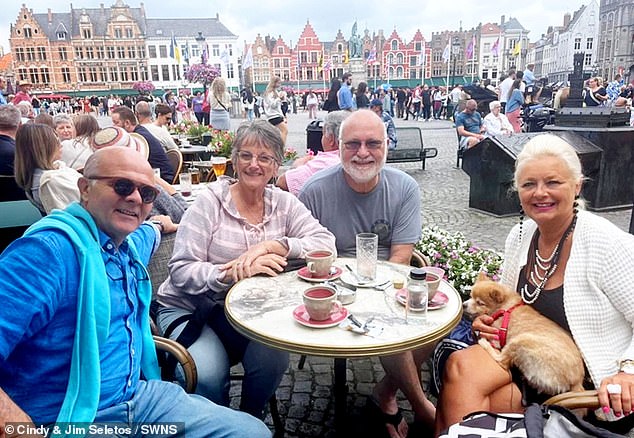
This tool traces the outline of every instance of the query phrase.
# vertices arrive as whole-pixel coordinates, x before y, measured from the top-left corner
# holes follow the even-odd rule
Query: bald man
[[[86,162],[83,176],[78,183],[81,200],[40,220],[0,255],[0,300],[5,304],[0,309],[0,434],[13,422],[51,424],[55,422],[92,423],[181,423],[181,432],[189,437],[242,436],[269,437],[270,433],[263,423],[247,414],[218,406],[201,397],[186,394],[180,386],[160,380],[154,345],[149,326],[150,282],[145,267],[160,240],[159,229],[168,226],[168,222],[156,225],[145,221],[157,192],[152,168],[142,156],[130,148],[108,147],[96,151]]]

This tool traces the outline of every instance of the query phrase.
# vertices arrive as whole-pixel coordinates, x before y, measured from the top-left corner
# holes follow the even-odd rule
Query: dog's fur
[[[506,344],[501,351],[496,349],[485,339],[481,338],[478,343],[505,369],[515,366],[520,370],[530,386],[544,394],[553,395],[572,390],[581,390],[584,377],[584,363],[578,348],[569,334],[554,322],[543,316],[529,305],[522,305],[512,311],[507,333]],[[473,317],[484,314],[491,315],[499,309],[508,309],[522,301],[520,295],[500,284],[480,276],[472,289],[471,298],[464,303],[465,312]],[[494,326],[499,328],[502,323],[502,317],[494,321]]]

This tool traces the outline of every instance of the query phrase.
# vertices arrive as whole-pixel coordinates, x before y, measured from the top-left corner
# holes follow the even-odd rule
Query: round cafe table
[[[327,328],[312,328],[301,324],[294,319],[293,312],[302,302],[302,291],[315,284],[299,278],[297,270],[274,277],[254,277],[242,280],[233,286],[226,297],[225,310],[229,321],[240,333],[253,340],[278,349],[301,354],[331,357],[335,358],[335,419],[338,431],[345,420],[346,380],[346,359],[386,355],[408,351],[432,344],[444,337],[458,324],[462,315],[462,301],[457,291],[445,281],[441,281],[438,290],[447,296],[447,301],[443,308],[428,311],[426,321],[419,318],[411,311],[406,319],[405,307],[395,299],[396,290],[391,286],[384,291],[366,287],[357,287],[356,300],[344,308],[363,323],[372,317],[375,325],[384,328],[377,336],[363,335],[334,326]],[[406,276],[412,267],[380,261],[377,270],[377,278],[390,280],[395,276]],[[345,264],[355,267],[355,259],[338,258],[334,265],[345,271]]]

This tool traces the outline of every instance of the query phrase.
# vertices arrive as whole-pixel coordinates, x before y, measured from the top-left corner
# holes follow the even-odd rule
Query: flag
[[[332,66],[330,59],[329,61],[327,61],[323,68],[324,71],[330,71],[330,70]]]
[[[242,69],[243,71],[247,69],[248,68],[253,66],[253,61],[252,46],[249,46],[248,50],[244,56],[242,64]]]
[[[491,48],[491,54],[495,57],[499,56],[499,45],[500,39],[499,36],[497,40],[496,40]]]
[[[190,55],[190,51],[189,42],[187,42],[185,47],[183,51],[183,59],[185,60],[186,64],[189,64]]]
[[[347,48],[344,55],[343,62],[344,64],[348,64],[349,62],[349,52]]]
[[[521,50],[521,41],[518,41],[515,45],[513,49],[512,54],[513,56],[517,56],[520,54]]]
[[[442,56],[442,60],[446,63],[448,63],[449,62],[451,53],[450,44],[448,43],[444,49],[443,52]]]
[[[424,40],[422,43],[422,44],[419,62],[420,67],[425,65],[426,51],[426,45]]]
[[[208,46],[206,42],[203,44],[201,55],[201,63],[206,65],[209,57],[208,54]]]
[[[170,57],[171,57],[176,60],[177,64],[181,64],[181,58],[180,47],[177,45],[176,40],[174,34],[172,34],[172,37],[170,45]]]
[[[466,50],[467,59],[473,59],[475,50],[476,40],[475,35],[472,35],[472,38],[467,47]]]
[[[221,54],[220,53],[220,58],[222,62],[226,65],[230,64],[230,59],[229,54],[227,49],[225,48]]]
[[[324,62],[323,55],[323,51],[320,55],[318,62],[318,70],[319,72],[323,71]]]
[[[367,61],[366,59],[367,64],[374,64],[376,61],[376,54],[377,56],[376,48],[374,45],[368,56]]]

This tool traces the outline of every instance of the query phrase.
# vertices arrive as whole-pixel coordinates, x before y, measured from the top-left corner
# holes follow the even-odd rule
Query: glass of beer
[[[181,173],[179,179],[180,177],[180,191],[182,196],[187,197],[191,196],[192,192],[192,185],[191,174],[187,171]]]
[[[199,184],[200,182],[200,172],[198,168],[190,168],[189,171],[191,175],[191,180],[193,185]]]
[[[212,167],[217,179],[220,176],[224,175],[226,170],[227,158],[223,157],[213,157],[211,161],[212,161]]]

